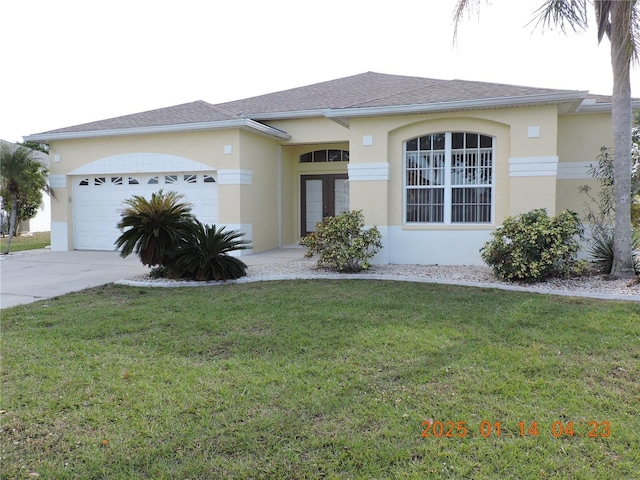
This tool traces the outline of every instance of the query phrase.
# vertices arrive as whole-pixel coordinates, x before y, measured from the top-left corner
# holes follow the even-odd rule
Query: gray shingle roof
[[[217,106],[249,116],[265,113],[328,109],[411,105],[494,98],[505,98],[519,96],[566,92],[573,92],[569,90],[558,90],[459,80],[444,80],[383,74],[369,72],[362,74],[261,96],[221,104]]]
[[[418,104],[430,104],[457,101],[505,98],[532,95],[539,95],[563,92],[563,90],[557,90],[542,88],[525,87],[503,84],[476,82],[461,80],[449,80],[418,88],[412,91],[403,91],[392,96],[364,103],[357,106],[413,105]]]
[[[173,125],[230,120],[238,117],[204,101],[199,100],[194,102],[133,114],[113,118],[45,132],[49,134],[58,133],[120,129],[148,127],[167,125]]]
[[[361,74],[282,91],[215,105],[202,101],[198,101],[49,131],[42,134],[61,134],[73,132],[88,132],[200,123],[205,122],[221,122],[246,118],[259,120],[262,115],[302,112],[367,107],[388,107],[408,105],[427,105],[448,102],[489,99],[502,99],[532,95],[578,93],[572,90],[560,90],[460,80],[444,80],[367,72]]]
[[[366,72],[362,74],[338,79],[245,99],[219,104],[220,107],[247,115],[251,114],[344,108],[363,105],[369,102],[378,101],[384,103],[386,98],[391,98],[396,95],[426,88],[443,82],[443,80]]]

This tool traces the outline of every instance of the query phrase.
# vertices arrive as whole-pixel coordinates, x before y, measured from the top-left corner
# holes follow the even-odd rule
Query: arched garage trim
[[[195,172],[214,171],[215,167],[183,157],[172,155],[156,153],[141,153],[143,152],[114,155],[102,158],[84,165],[68,173],[68,175],[93,175],[127,173],[149,173],[182,172]]]

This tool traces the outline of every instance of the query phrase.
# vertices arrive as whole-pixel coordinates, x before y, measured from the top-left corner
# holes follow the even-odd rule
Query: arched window
[[[349,162],[349,151],[331,149],[329,150],[325,149],[323,150],[318,150],[310,152],[300,155],[299,163],[303,163],[335,162]]]
[[[404,216],[406,224],[433,223],[451,224],[468,223],[492,223],[492,217],[494,193],[494,137],[476,133],[458,132],[445,132],[426,135],[410,139],[404,142]]]

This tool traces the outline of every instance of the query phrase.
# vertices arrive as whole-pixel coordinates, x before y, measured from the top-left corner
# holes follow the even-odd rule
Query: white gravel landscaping
[[[510,290],[529,291],[562,295],[636,301],[640,302],[640,284],[637,279],[625,280],[609,280],[599,274],[567,279],[551,279],[547,281],[533,284],[501,282],[493,276],[491,268],[486,266],[399,265],[374,265],[367,271],[354,274],[341,274],[317,268],[315,259],[303,259],[249,266],[247,276],[237,280],[237,283],[272,280],[322,278],[361,278],[453,284],[482,287],[499,288]],[[153,280],[146,276],[140,276],[117,283],[139,286],[199,286],[217,284],[221,282],[185,282],[162,279]]]

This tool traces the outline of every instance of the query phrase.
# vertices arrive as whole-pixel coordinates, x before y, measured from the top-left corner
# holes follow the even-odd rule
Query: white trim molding
[[[585,161],[587,162],[560,162],[558,165],[558,173],[557,178],[565,180],[576,179],[590,179],[594,178],[588,173],[588,170],[593,163],[593,162]]]
[[[50,233],[51,249],[53,251],[69,251],[69,245],[68,226],[67,222],[51,222],[51,229]]]
[[[283,131],[258,122],[248,118],[207,122],[182,123],[177,124],[124,128],[117,128],[97,130],[89,130],[54,132],[45,132],[22,137],[26,141],[50,142],[49,141],[72,139],[134,135],[159,134],[190,131],[236,129],[240,129],[281,140],[288,140],[292,137]]]
[[[252,185],[252,181],[253,173],[251,170],[239,169],[225,169],[223,170],[218,170],[218,181],[219,185]]]
[[[513,157],[509,159],[509,169],[510,177],[524,177],[547,176],[556,176],[558,172],[558,166],[559,158],[556,156],[551,156],[547,157]]]
[[[390,165],[386,162],[383,163],[348,164],[348,169],[349,181],[388,181],[390,176]]]
[[[440,102],[425,104],[418,104],[370,107],[357,107],[330,109],[325,110],[324,113],[327,118],[338,117],[358,117],[384,115],[396,115],[437,112],[501,107],[524,106],[534,104],[556,104],[568,102],[572,105],[569,110],[574,111],[587,95],[589,91],[563,91],[547,93],[516,96]],[[252,118],[261,118],[258,113]]]

